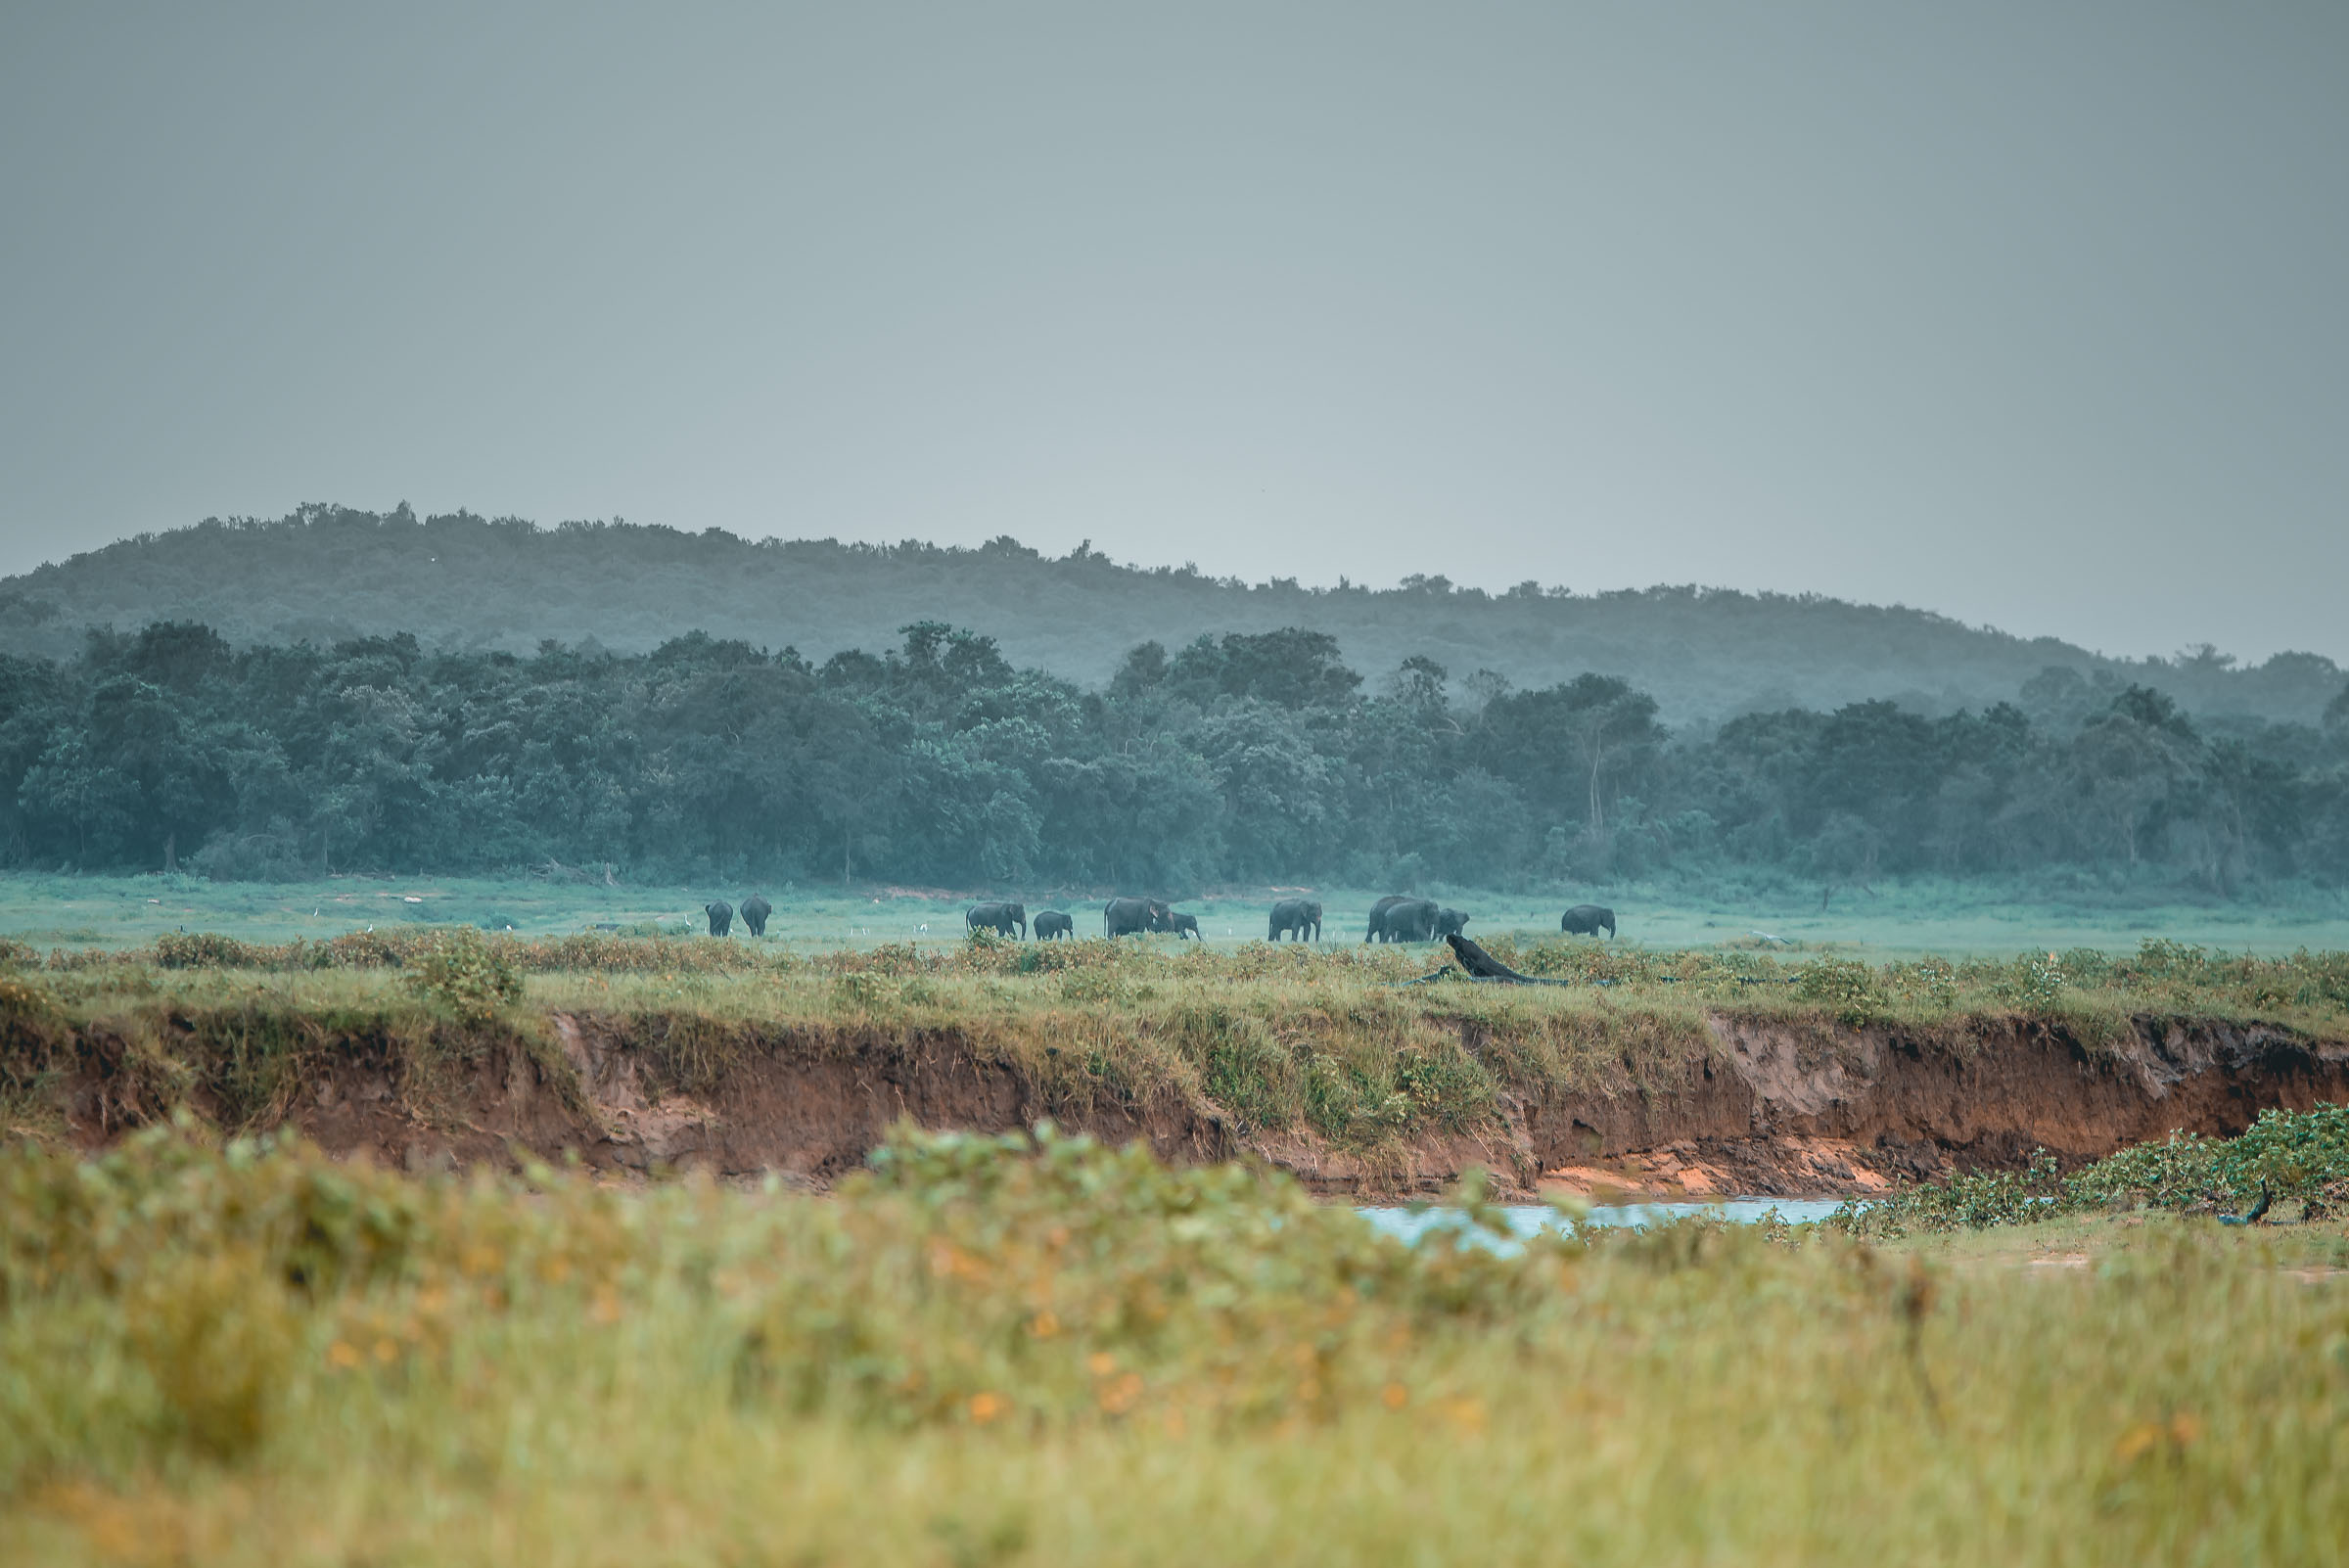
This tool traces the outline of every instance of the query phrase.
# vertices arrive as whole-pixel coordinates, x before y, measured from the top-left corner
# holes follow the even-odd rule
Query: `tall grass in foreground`
[[[2156,1222],[2118,1231],[2093,1269],[1949,1269],[1924,1253],[1710,1224],[1538,1241],[1512,1257],[1440,1240],[1409,1249],[1276,1181],[1228,1168],[1174,1172],[1078,1140],[899,1138],[833,1200],[732,1194],[693,1184],[623,1195],[564,1176],[415,1181],[255,1143],[214,1150],[165,1130],[90,1163],[23,1145],[0,1156],[0,1560],[378,1563],[2221,1562],[2335,1561],[2349,1531],[2349,1293],[2278,1268],[2344,1245],[2328,1230],[2280,1239]]]

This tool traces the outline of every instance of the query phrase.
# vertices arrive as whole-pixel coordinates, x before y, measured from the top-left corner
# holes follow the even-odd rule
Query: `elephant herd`
[[[1442,906],[1432,900],[1390,895],[1378,900],[1371,909],[1363,942],[1434,942],[1448,935],[1460,935],[1470,916],[1460,911]]]
[[[1364,942],[1428,943],[1462,934],[1470,915],[1428,899],[1397,895],[1379,899],[1370,911]],[[1156,899],[1123,897],[1111,899],[1103,907],[1103,936],[1110,938],[1171,932],[1178,938],[1202,938],[1197,919]],[[1062,910],[1040,910],[1031,922],[1025,905],[1014,900],[976,903],[965,914],[969,931],[987,930],[1017,940],[1047,941],[1074,937],[1074,917]],[[1267,933],[1268,940],[1321,941],[1323,909],[1319,901],[1285,898],[1271,907]],[[1613,909],[1584,903],[1565,910],[1559,930],[1568,935],[1617,935]],[[763,938],[772,907],[762,897],[755,895],[741,903],[738,913],[753,937]],[[712,937],[727,937],[738,910],[720,899],[704,906]]]
[[[1428,899],[1388,895],[1373,904],[1363,942],[1429,943],[1463,934],[1470,915]],[[1110,899],[1103,908],[1105,938],[1172,932],[1179,937],[1200,938],[1197,919],[1155,899],[1123,897]],[[1285,898],[1272,905],[1267,941],[1321,941],[1323,908],[1317,900]],[[970,930],[992,930],[1006,937],[1025,938],[1029,932],[1025,906],[1013,901],[975,904],[965,915]],[[1561,918],[1562,933],[1615,936],[1615,914],[1607,907],[1585,904],[1569,908]],[[1064,911],[1047,910],[1036,913],[1033,927],[1036,941],[1073,938],[1073,917]]]
[[[1040,910],[1035,915],[1032,927],[1024,904],[1014,901],[977,903],[966,912],[966,926],[972,931],[990,930],[1007,938],[1026,939],[1032,930],[1036,942],[1074,937],[1074,917],[1063,910]],[[1172,932],[1179,938],[1201,938],[1197,917],[1174,910],[1161,899],[1118,898],[1104,905],[1104,935],[1111,938],[1156,932]]]

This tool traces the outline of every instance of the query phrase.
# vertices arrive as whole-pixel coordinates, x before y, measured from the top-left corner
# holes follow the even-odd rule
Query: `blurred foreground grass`
[[[691,1183],[622,1194],[557,1173],[415,1181],[254,1142],[219,1149],[162,1128],[91,1162],[23,1143],[0,1155],[0,1561],[32,1562],[564,1564],[2326,1562],[2349,1537],[2349,1243],[2336,1226],[2233,1231],[2164,1217],[2046,1226],[2079,1268],[2024,1268],[1949,1246],[1706,1224],[1539,1241],[1511,1257],[1440,1240],[1409,1249],[1283,1183],[1228,1167],[1174,1172],[1074,1139],[898,1138],[833,1199],[732,1193]]]

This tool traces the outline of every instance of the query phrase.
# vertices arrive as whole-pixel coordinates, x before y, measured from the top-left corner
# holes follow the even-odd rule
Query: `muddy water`
[[[1742,1223],[1758,1222],[1773,1213],[1787,1223],[1815,1222],[1834,1212],[1841,1200],[1737,1199],[1719,1202],[1660,1202],[1591,1208],[1585,1222],[1600,1226],[1639,1226],[1693,1217],[1711,1217]],[[1440,1208],[1359,1207],[1356,1211],[1379,1229],[1410,1242],[1438,1227],[1460,1225],[1458,1212]],[[1529,1238],[1544,1229],[1560,1229],[1566,1222],[1560,1213],[1543,1205],[1509,1205],[1499,1211],[1516,1236]]]

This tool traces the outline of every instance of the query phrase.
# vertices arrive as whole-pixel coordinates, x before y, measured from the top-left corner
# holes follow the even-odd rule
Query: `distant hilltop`
[[[2194,712],[2314,723],[2344,684],[2344,670],[2323,656],[2286,652],[2249,669],[2207,647],[2168,660],[2109,660],[2056,638],[2026,639],[1914,609],[1691,586],[1579,594],[1527,582],[1497,595],[1424,576],[1388,590],[1211,577],[1191,569],[1127,567],[1088,547],[1052,559],[1006,536],[976,548],[763,540],[618,522],[556,525],[457,514],[419,518],[405,504],[386,514],[310,504],[280,520],[217,520],[134,537],[0,581],[0,653],[70,657],[93,626],[128,630],[161,620],[205,622],[238,644],[411,632],[428,645],[530,651],[546,639],[640,652],[690,629],[822,659],[845,648],[884,649],[913,621],[943,621],[995,637],[1007,659],[1093,687],[1106,683],[1129,648],[1150,640],[1174,649],[1203,634],[1298,626],[1335,635],[1349,665],[1376,682],[1413,655],[1433,659],[1458,680],[1489,669],[1518,686],[1547,685],[1591,670],[1624,677],[1655,696],[1668,722],[1719,720],[1742,712],[1886,698],[1928,713],[2010,700],[2050,667],[2094,681],[2153,685]]]

